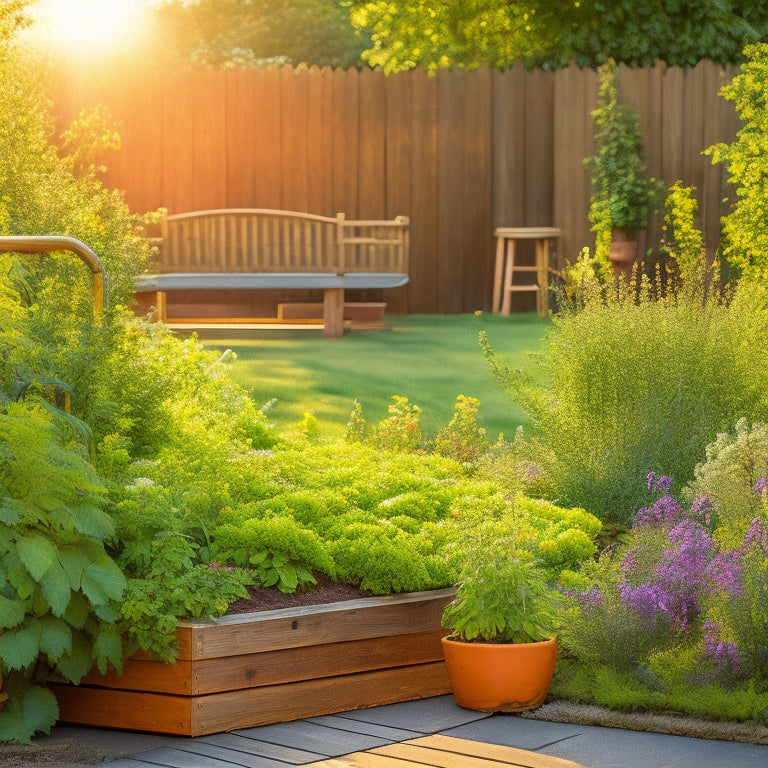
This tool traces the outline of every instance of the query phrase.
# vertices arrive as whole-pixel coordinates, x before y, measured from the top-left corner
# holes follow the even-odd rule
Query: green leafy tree
[[[768,8],[742,0],[725,0],[713,4],[710,0],[683,0],[679,2],[624,0],[433,0],[404,3],[393,0],[356,1],[352,6],[353,24],[371,35],[374,46],[363,54],[370,63],[391,72],[422,66],[429,71],[445,67],[507,67],[519,61],[531,67],[560,67],[572,61],[582,66],[596,67],[611,58],[620,63],[646,66],[660,60],[672,65],[688,66],[706,58],[725,64],[741,60],[743,47],[762,38],[768,26]]]
[[[175,57],[201,64],[258,66],[273,63],[299,64],[304,63],[321,66],[346,67],[361,64],[361,52],[370,42],[352,27],[347,9],[336,0],[205,0],[186,2],[180,0],[168,0],[152,11],[158,44],[153,49],[168,51]]]

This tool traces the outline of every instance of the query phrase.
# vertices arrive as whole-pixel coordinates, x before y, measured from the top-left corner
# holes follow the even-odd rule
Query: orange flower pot
[[[555,666],[557,649],[556,639],[539,642],[513,644],[474,642],[461,642],[444,638],[442,642],[448,673],[456,704],[462,707],[479,711],[500,712],[518,712],[536,708],[544,702],[548,692]]]

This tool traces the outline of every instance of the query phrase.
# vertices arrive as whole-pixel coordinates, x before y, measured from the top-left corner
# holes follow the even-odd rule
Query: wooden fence
[[[164,207],[171,213],[223,207],[281,208],[330,216],[342,211],[350,218],[391,218],[403,214],[411,219],[411,283],[386,295],[391,312],[458,313],[491,308],[494,226],[556,226],[562,229],[554,266],[575,258],[582,247],[593,242],[588,223],[589,175],[582,161],[593,152],[591,112],[597,101],[597,73],[575,67],[554,72],[513,70],[443,71],[432,77],[419,70],[390,76],[368,70],[290,69],[156,69],[134,60],[68,61],[59,62],[52,73],[51,90],[58,130],[63,130],[82,108],[104,104],[118,123],[123,148],[108,159],[107,185],[122,189],[132,210],[143,211]],[[701,152],[716,141],[732,141],[739,126],[733,107],[717,94],[734,73],[707,62],[690,69],[666,68],[622,69],[622,99],[639,109],[650,174],[671,183],[678,179],[698,188],[702,226],[710,249],[717,246],[720,217],[729,194],[723,168],[712,164]],[[645,247],[652,248],[659,238],[659,223],[649,226]]]

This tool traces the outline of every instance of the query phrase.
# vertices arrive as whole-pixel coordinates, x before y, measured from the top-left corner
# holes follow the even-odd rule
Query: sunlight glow
[[[62,46],[99,48],[110,47],[125,41],[139,28],[146,0],[43,0],[40,4],[40,21],[47,30],[51,43]]]

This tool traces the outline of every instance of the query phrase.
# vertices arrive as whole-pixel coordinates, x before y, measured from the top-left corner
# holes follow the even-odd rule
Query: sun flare
[[[109,47],[127,39],[136,31],[140,24],[143,10],[146,4],[145,0],[42,0],[40,7],[42,23],[47,27],[52,43],[72,47]]]

